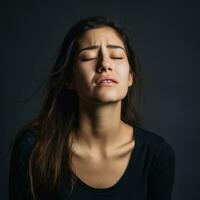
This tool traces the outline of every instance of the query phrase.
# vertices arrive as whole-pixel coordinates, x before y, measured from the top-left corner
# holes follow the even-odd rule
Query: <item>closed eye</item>
[[[123,57],[111,57],[114,59],[123,59]]]
[[[87,61],[92,60],[97,58],[84,58],[80,60],[85,61]]]

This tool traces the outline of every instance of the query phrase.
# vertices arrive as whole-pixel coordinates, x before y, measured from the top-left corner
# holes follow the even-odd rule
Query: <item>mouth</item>
[[[118,83],[118,82],[115,78],[107,76],[103,76],[98,78],[97,78],[95,82],[97,86],[112,86]]]
[[[117,83],[110,80],[103,80],[105,81],[101,81],[101,82],[96,85],[98,86],[112,86],[116,84]]]

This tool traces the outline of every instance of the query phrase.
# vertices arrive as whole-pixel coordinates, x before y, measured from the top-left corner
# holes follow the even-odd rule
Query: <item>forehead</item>
[[[109,27],[99,27],[101,28],[97,28],[86,31],[79,40],[78,43],[79,43],[79,47],[84,47],[88,45],[93,45],[108,44],[112,44],[124,46],[124,45],[120,37],[116,31],[113,28]]]

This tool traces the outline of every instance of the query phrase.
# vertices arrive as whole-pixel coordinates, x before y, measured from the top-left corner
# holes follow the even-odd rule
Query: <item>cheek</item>
[[[123,83],[124,86],[124,84],[127,85],[128,84],[129,74],[129,66],[125,64],[123,65],[121,65],[118,69],[118,73],[121,83]]]
[[[76,66],[75,70],[74,68],[75,81],[76,87],[83,89],[85,88],[88,89],[88,86],[91,85],[92,78],[93,74],[92,69],[91,71],[90,66],[85,66],[79,65],[81,66]]]

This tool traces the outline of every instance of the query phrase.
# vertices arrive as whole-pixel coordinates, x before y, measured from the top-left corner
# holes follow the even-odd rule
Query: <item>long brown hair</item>
[[[72,170],[72,152],[71,152],[73,140],[72,133],[78,126],[79,113],[78,104],[78,96],[74,90],[70,90],[66,87],[66,83],[73,77],[73,62],[79,39],[85,31],[99,27],[108,26],[114,29],[122,40],[126,49],[131,72],[133,72],[135,82],[128,90],[126,97],[122,101],[121,119],[125,122],[133,126],[135,125],[140,126],[142,122],[139,112],[141,100],[142,83],[141,70],[141,66],[129,40],[128,35],[115,20],[106,17],[98,16],[93,17],[89,17],[80,21],[70,28],[65,37],[61,47],[55,64],[46,82],[43,95],[44,94],[40,111],[37,117],[28,123],[25,124],[18,132],[18,136],[23,133],[25,129],[31,129],[35,133],[36,141],[29,158],[28,167],[28,171],[29,189],[33,199],[38,199],[44,191],[51,193],[55,191],[59,188],[62,177],[67,174],[70,179],[71,190],[72,192],[76,179]]]

